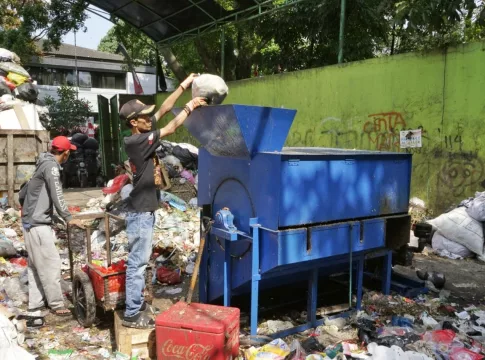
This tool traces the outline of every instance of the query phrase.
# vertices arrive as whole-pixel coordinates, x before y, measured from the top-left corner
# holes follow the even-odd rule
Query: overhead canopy
[[[187,36],[196,36],[230,22],[252,19],[275,10],[298,3],[305,0],[225,0],[219,1],[211,0],[87,0],[92,4],[123,20],[143,32],[156,42],[160,44],[166,44]],[[222,7],[219,3],[230,3],[231,7]]]

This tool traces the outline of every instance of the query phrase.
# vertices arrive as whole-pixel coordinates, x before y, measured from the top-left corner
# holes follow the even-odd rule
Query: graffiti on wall
[[[470,187],[483,187],[484,173],[484,165],[483,160],[479,158],[477,153],[457,152],[447,152],[447,154],[442,157],[443,161],[439,175],[439,181],[446,185],[454,197],[463,196],[466,190]]]
[[[367,135],[369,143],[371,144],[371,148],[381,151],[400,151],[400,131],[406,129],[406,123],[402,114],[398,112],[392,111],[388,112],[368,115],[369,119],[363,126],[362,132]]]

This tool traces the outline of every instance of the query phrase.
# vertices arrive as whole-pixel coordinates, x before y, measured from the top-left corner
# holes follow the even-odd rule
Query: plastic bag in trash
[[[178,284],[182,282],[180,272],[180,270],[171,270],[163,266],[162,266],[157,269],[157,279],[160,283],[172,285]]]
[[[284,360],[286,356],[290,353],[291,349],[282,339],[275,339],[268,344],[258,349],[253,347],[247,350],[245,354],[248,360],[256,360],[260,359],[269,360]]]
[[[7,79],[9,80],[13,83],[18,86],[28,81],[29,77],[15,73],[11,72],[9,74],[8,72]]]
[[[459,257],[464,258],[472,257],[473,253],[464,246],[460,244],[450,240],[445,237],[437,231],[433,234],[432,243],[432,248],[437,251],[441,252],[442,251],[446,251]]]
[[[469,216],[478,221],[483,222],[485,221],[485,194],[481,193],[477,193],[476,195],[478,195],[471,202],[466,210]]]
[[[110,186],[108,182],[108,187],[103,188],[102,190],[104,194],[111,194],[119,192],[122,188],[124,186],[128,183],[129,179],[128,175],[124,174],[114,177],[113,182]]]
[[[0,257],[10,257],[16,255],[16,250],[12,242],[8,239],[2,234],[0,234]]]
[[[10,95],[11,94],[11,90],[7,84],[5,83],[6,82],[0,81],[0,96],[6,95]]]
[[[25,77],[29,78],[30,76],[28,72],[20,65],[12,62],[0,62],[0,69],[1,69],[8,73],[14,73],[25,76]]]
[[[37,101],[38,95],[38,91],[36,86],[31,83],[24,83],[20,85],[13,91],[16,97],[16,98],[29,102],[34,103]]]
[[[11,51],[4,48],[0,48],[0,60],[3,62],[13,62],[20,63],[20,60],[19,56],[15,53]]]
[[[186,202],[175,195],[172,194],[164,191],[160,191],[160,200],[168,203],[172,206],[181,211],[186,211],[187,207],[187,206]]]
[[[192,98],[199,97],[207,98],[208,104],[213,105],[217,105],[222,103],[226,97],[228,93],[228,88],[226,84],[222,78],[218,76],[209,74],[203,74],[193,80],[192,89]]]
[[[8,86],[8,87],[12,92],[16,87],[15,83],[14,85],[10,80],[9,81],[6,77],[0,76],[0,83],[3,83]]]
[[[484,255],[483,234],[483,228],[481,223],[469,216],[465,208],[457,208],[432,220],[428,221],[432,226],[448,239],[464,246],[476,254],[480,256]]]
[[[9,298],[15,302],[22,303],[27,303],[28,299],[28,293],[27,295],[28,289],[21,282],[19,277],[10,277],[4,280],[3,286]]]

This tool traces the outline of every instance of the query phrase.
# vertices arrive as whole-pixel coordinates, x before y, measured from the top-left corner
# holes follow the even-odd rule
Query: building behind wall
[[[102,95],[108,98],[121,94],[135,94],[134,83],[132,73],[128,71],[122,55],[107,53],[68,44],[62,44],[58,50],[52,50],[44,53],[42,57],[35,57],[25,66],[33,80],[37,82],[39,93],[39,97],[42,101],[47,96],[57,97],[57,88],[63,85],[76,87],[76,67],[79,87],[79,98],[83,98],[89,101],[95,120],[98,111],[97,96]],[[137,66],[135,69],[145,95],[156,94],[156,67],[142,66]],[[174,91],[173,79],[166,78],[168,91]],[[42,44],[38,43],[39,47],[42,48]]]

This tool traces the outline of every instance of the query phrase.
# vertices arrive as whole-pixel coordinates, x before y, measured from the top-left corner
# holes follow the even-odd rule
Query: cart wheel
[[[72,286],[73,292],[73,300],[76,317],[80,325],[86,328],[91,327],[95,320],[96,310],[96,303],[93,288],[90,279],[86,273],[82,272],[77,272],[74,277]]]

